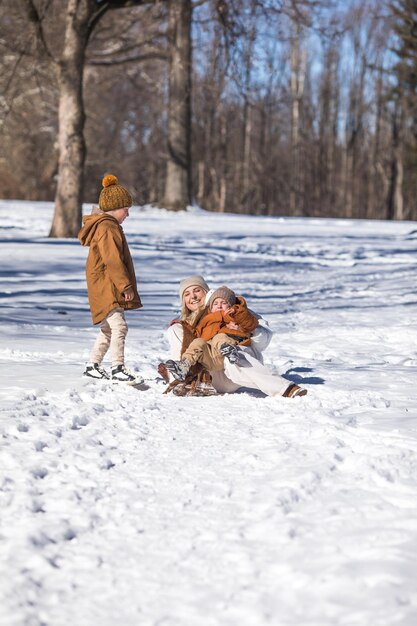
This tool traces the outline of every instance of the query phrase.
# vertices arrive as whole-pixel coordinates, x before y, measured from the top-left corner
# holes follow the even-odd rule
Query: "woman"
[[[210,371],[213,387],[220,393],[232,393],[242,387],[247,387],[257,389],[269,396],[278,396],[293,397],[306,394],[307,391],[271,372],[263,365],[262,352],[268,345],[272,337],[272,333],[267,327],[263,319],[259,317],[259,324],[251,336],[251,345],[243,348],[245,359],[243,365],[229,362],[227,358],[224,359],[224,371]],[[167,335],[170,346],[170,353],[173,360],[179,361],[190,341],[194,338],[193,330],[207,311],[205,302],[209,287],[204,278],[198,275],[193,275],[182,280],[180,284],[181,315],[180,320],[174,320],[168,329]]]

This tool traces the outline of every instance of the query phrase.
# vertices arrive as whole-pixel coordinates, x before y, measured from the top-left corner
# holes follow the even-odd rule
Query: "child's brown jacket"
[[[249,345],[251,341],[250,334],[258,325],[258,320],[255,315],[248,310],[245,299],[239,296],[235,305],[233,305],[228,313],[221,311],[206,314],[196,326],[196,336],[201,338],[207,341],[213,338],[217,333],[224,333],[231,336],[236,337],[241,345]],[[237,330],[231,329],[226,326],[230,322],[234,322],[240,326]]]
[[[117,220],[112,215],[104,214],[85,216],[83,222],[83,226],[79,232],[78,237],[82,245],[90,247],[86,267],[86,273],[89,302],[92,316],[93,324],[100,323],[108,314],[112,310],[119,307],[126,309],[134,309],[142,306],[137,290],[136,279],[133,263],[126,239],[122,229]],[[124,293],[128,288],[132,288],[134,292],[134,298],[130,301],[125,300]]]

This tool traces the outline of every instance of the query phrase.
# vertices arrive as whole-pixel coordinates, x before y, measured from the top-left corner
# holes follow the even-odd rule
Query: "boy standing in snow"
[[[125,368],[124,359],[125,341],[128,329],[124,313],[125,309],[136,309],[142,307],[137,289],[135,272],[130,252],[121,225],[129,214],[129,209],[133,203],[130,193],[118,183],[116,176],[109,174],[102,179],[102,188],[99,199],[99,210],[93,209],[92,214],[83,218],[83,226],[78,235],[81,245],[90,247],[86,265],[86,274],[89,302],[93,324],[100,324],[100,330],[83,375],[95,379],[110,379],[110,375],[101,365],[103,359],[110,347],[112,360],[111,381],[138,384],[144,380]]]

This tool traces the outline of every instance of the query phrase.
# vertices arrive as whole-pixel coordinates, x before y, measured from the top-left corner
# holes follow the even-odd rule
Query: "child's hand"
[[[134,293],[133,288],[129,287],[123,294],[126,302],[132,301],[134,297]]]
[[[228,317],[229,319],[234,317],[236,311],[235,307],[231,307],[224,312],[224,316],[226,319],[224,320],[225,322]],[[226,328],[233,330],[239,330],[239,326],[233,319],[226,323]]]

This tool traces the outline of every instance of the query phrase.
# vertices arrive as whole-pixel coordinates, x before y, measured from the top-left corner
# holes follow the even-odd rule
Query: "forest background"
[[[417,0],[139,0],[0,0],[0,198],[54,200],[55,210],[50,236],[74,237],[80,224],[82,202],[97,202],[102,175],[113,172],[134,194],[135,204],[153,204],[178,211],[194,203],[210,211],[276,215],[417,220]]]

